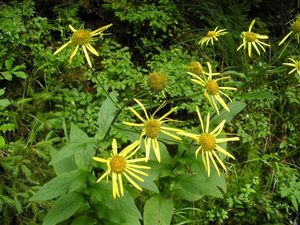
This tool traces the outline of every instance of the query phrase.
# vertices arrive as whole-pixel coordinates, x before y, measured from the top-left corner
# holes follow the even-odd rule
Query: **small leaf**
[[[5,145],[5,141],[3,137],[3,136],[0,135],[0,149],[4,147]]]
[[[0,96],[1,96],[5,93],[5,89],[0,89]]]
[[[171,221],[173,213],[174,208],[174,204],[173,200],[160,197],[161,196],[154,196],[147,200],[145,204],[144,211],[144,225],[169,225]]]
[[[12,68],[13,60],[14,62],[13,58],[11,58],[5,61],[5,66],[8,71],[10,71]]]
[[[1,72],[1,73],[6,80],[11,81],[12,79],[12,74],[9,72]]]
[[[84,202],[84,198],[79,193],[71,192],[59,198],[54,204],[45,217],[43,223],[43,225],[56,225],[56,224],[65,220],[69,218],[82,206]]]
[[[25,79],[29,76],[27,74],[21,71],[16,71],[11,73],[18,77],[24,79]]]
[[[0,126],[0,131],[6,132],[7,131],[11,131],[15,129],[15,124],[14,124],[6,123],[8,124],[4,124]]]
[[[7,99],[0,99],[0,107],[1,107],[5,108],[11,104],[11,102]]]

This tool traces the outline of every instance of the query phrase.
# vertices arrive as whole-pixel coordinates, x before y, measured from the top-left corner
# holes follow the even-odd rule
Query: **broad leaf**
[[[71,192],[59,198],[54,204],[50,210],[45,217],[43,223],[43,225],[56,225],[56,224],[65,220],[69,218],[83,205],[84,201],[84,200],[83,196],[78,193],[72,192]]]
[[[95,139],[93,138],[89,138],[87,139],[82,139],[77,142],[70,142],[65,145],[58,153],[54,155],[50,163],[50,165],[58,162],[69,157],[75,155],[73,154],[80,152],[80,151],[84,151],[87,149],[85,148],[90,148],[90,146],[95,144]]]
[[[98,206],[102,209],[97,212],[99,216],[105,218],[109,218],[111,223],[120,224],[124,224],[128,223],[134,225],[139,225],[140,223],[139,221],[142,217],[138,209],[135,204],[134,200],[128,192],[124,188],[124,196],[118,199],[113,199],[112,194],[112,185],[110,181],[108,182],[101,182],[93,187],[91,195],[95,204],[100,205]]]
[[[117,107],[115,104],[117,101],[117,92],[113,92],[108,95],[111,96],[107,98],[102,104],[100,110],[98,114],[98,130],[96,136],[98,138],[101,140],[104,138],[110,127],[114,119],[117,112]]]
[[[155,196],[149,199],[148,199],[146,203],[145,202],[144,213],[144,225],[169,225],[171,221],[173,213],[174,208],[174,204],[173,200],[160,197],[161,196]]]
[[[78,171],[73,171],[71,172],[62,174],[54,178],[39,189],[30,199],[30,201],[43,201],[55,198],[64,194],[67,193],[72,183],[76,182],[77,179],[80,179],[80,175]]]
[[[257,91],[255,92],[243,93],[242,96],[243,99],[246,100],[254,100],[269,99],[274,100],[278,98],[269,92],[265,91]]]
[[[228,106],[230,110],[230,112],[227,111],[223,109],[221,110],[219,115],[216,115],[212,118],[211,123],[219,123],[223,120],[230,121],[240,112],[246,107],[246,103],[244,102],[236,101],[228,104]]]
[[[211,164],[211,174],[209,178],[201,162],[197,158],[197,162],[192,164],[191,168],[192,174],[185,174],[178,176],[176,185],[174,186],[174,190],[176,194],[186,200],[191,201],[195,201],[200,199],[204,195],[208,195],[221,198],[223,193],[219,190],[222,189],[225,193],[226,189],[226,183],[223,175],[219,176]]]

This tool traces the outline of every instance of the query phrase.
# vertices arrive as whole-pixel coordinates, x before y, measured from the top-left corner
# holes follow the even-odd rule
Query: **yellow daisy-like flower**
[[[217,41],[218,41],[218,37],[219,37],[228,33],[227,31],[226,33],[226,29],[220,29],[219,31],[217,26],[214,30],[207,31],[209,32],[204,37],[199,40],[198,45],[199,43],[202,47],[203,44],[206,44],[207,47],[210,41],[212,45],[214,44],[214,40]]]
[[[139,100],[135,99],[134,99],[142,109],[144,111],[145,117],[144,119],[136,110],[131,107],[128,108],[143,122],[141,123],[136,123],[126,122],[124,121],[123,123],[129,126],[132,126],[143,127],[140,137],[141,138],[145,136],[144,143],[144,144],[146,151],[146,158],[148,159],[150,155],[151,144],[154,151],[156,157],[159,162],[160,162],[161,158],[160,154],[160,150],[158,141],[158,137],[160,133],[162,133],[170,137],[180,141],[182,139],[181,138],[169,132],[169,131],[173,131],[177,132],[181,131],[180,129],[172,128],[164,126],[164,122],[165,123],[169,121],[175,121],[166,117],[175,111],[177,107],[173,108],[161,117],[157,119],[155,118],[154,117],[159,110],[163,108],[166,104],[166,102],[159,106],[152,115],[149,115],[146,110],[144,106]]]
[[[89,66],[92,68],[92,66],[90,58],[88,54],[88,50],[93,54],[97,56],[99,56],[98,52],[94,49],[91,44],[90,44],[94,36],[99,35],[104,31],[113,25],[111,24],[104,26],[93,31],[90,31],[82,29],[77,30],[71,25],[69,25],[69,27],[73,32],[73,34],[70,40],[54,52],[54,55],[56,55],[70,44],[72,44],[76,46],[70,57],[69,62],[70,63],[71,63],[73,58],[76,54],[80,46],[82,46],[85,56]]]
[[[112,152],[111,156],[107,159],[97,157],[93,157],[94,160],[98,162],[107,164],[107,169],[105,173],[97,180],[97,183],[101,181],[105,176],[107,179],[110,173],[112,177],[112,188],[113,198],[124,196],[123,180],[122,175],[138,190],[142,191],[142,188],[131,178],[134,178],[139,181],[144,182],[144,180],[139,175],[147,176],[149,175],[139,169],[150,169],[150,167],[136,164],[134,163],[139,162],[145,162],[147,158],[129,159],[136,153],[139,148],[139,141],[136,141],[125,148],[118,154],[117,147],[117,143],[115,139],[113,139],[112,144]]]
[[[201,75],[203,73],[203,69],[202,65],[198,62],[196,61],[192,61],[188,66],[189,72],[190,72],[197,75]]]
[[[241,38],[243,38],[243,42],[237,49],[238,52],[243,46],[245,50],[247,46],[248,48],[248,53],[249,57],[251,57],[252,51],[252,46],[253,46],[257,53],[260,55],[259,46],[265,53],[265,49],[264,46],[266,46],[270,47],[270,45],[265,43],[259,40],[264,40],[268,39],[268,36],[266,35],[262,35],[255,33],[251,31],[255,22],[255,20],[253,20],[250,25],[248,31],[244,32],[241,33]]]
[[[218,75],[220,75],[220,73],[212,73],[211,63],[207,62],[209,72],[208,73],[204,71],[203,72],[203,76],[199,76],[193,73],[188,72],[188,74],[195,78],[190,80],[204,87],[205,89],[204,95],[208,100],[210,104],[214,107],[217,112],[217,114],[219,114],[219,110],[217,106],[216,101],[220,103],[223,108],[227,111],[231,111],[230,110],[225,102],[222,98],[221,95],[223,95],[227,98],[232,102],[231,98],[225,93],[221,90],[237,90],[237,88],[231,87],[220,87],[218,83],[221,80],[229,79],[230,77],[229,76],[216,79],[213,79],[213,76]]]
[[[196,134],[185,132],[178,133],[194,140],[200,144],[195,153],[196,158],[201,150],[201,155],[204,166],[209,176],[211,171],[210,166],[210,161],[211,161],[217,172],[220,176],[220,172],[216,160],[226,172],[227,171],[226,167],[217,153],[221,153],[235,160],[235,157],[227,151],[217,144],[224,143],[230,141],[238,141],[239,137],[222,138],[218,138],[222,131],[225,123],[224,119],[213,131],[209,132],[210,118],[210,114],[208,113],[205,127],[200,112],[197,106],[197,113],[200,121],[201,127],[201,134]]]
[[[291,28],[292,30],[280,41],[278,45],[280,46],[281,45],[285,42],[283,41],[286,41],[289,36],[294,33],[297,40],[298,44],[300,43],[300,17],[299,17],[292,23]]]
[[[283,63],[283,65],[294,67],[288,74],[290,74],[294,72],[294,71],[298,71],[297,72],[300,76],[300,60],[295,60],[291,58],[288,59],[290,60],[294,63]]]

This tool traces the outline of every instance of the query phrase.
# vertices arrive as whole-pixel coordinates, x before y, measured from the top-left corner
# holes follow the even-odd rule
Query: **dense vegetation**
[[[299,43],[300,28],[294,25],[299,9],[299,1],[262,0],[248,1],[224,0],[157,0],[53,1],[23,0],[17,1],[0,2],[0,188],[0,224],[70,224],[74,225],[111,224],[162,224],[299,224],[300,184],[299,175],[300,147],[300,64]],[[139,120],[134,110],[144,117],[142,108],[134,98],[143,103],[148,113],[152,113],[162,104],[166,104],[157,114],[157,119],[169,112],[166,128],[175,127],[182,131],[171,133],[182,140],[163,134],[158,137],[161,162],[151,146],[150,160],[142,164],[152,169],[142,170],[150,176],[143,176],[144,182],[136,181],[143,191],[139,191],[124,178],[124,195],[113,199],[111,178],[96,182],[106,170],[106,164],[95,161],[93,157],[107,158],[111,155],[112,143],[116,139],[119,152],[140,138],[141,129],[128,126],[124,121],[133,123]],[[197,134],[202,131],[196,107],[200,109],[203,118],[211,115],[210,130],[227,120],[220,138],[239,137],[239,141],[221,143],[222,148],[234,156],[235,160],[220,154],[227,171],[219,164],[220,176],[212,160],[209,175],[206,161],[194,154],[200,144],[182,132]],[[209,68],[207,61],[211,64],[212,72],[220,72],[219,76],[231,76],[220,83],[225,87],[236,87],[236,91],[226,91],[233,101],[223,98],[231,111],[218,104],[219,115],[203,94],[205,88],[191,80],[196,76],[203,77]],[[93,37],[92,45],[99,54],[98,58],[89,46],[90,66],[81,46],[71,62],[68,61],[76,46],[68,46],[57,54],[52,54],[73,37],[69,25],[77,29],[92,31],[109,24],[114,24]],[[252,45],[252,54],[249,58],[248,45],[236,51],[243,41],[241,37],[254,19],[253,32],[267,36],[263,41],[271,47],[264,45],[265,53],[258,45],[260,53]],[[200,39],[216,28],[228,31],[212,44],[199,44]],[[136,157],[145,157],[146,146],[142,140]],[[295,72],[289,73],[293,68],[285,63],[295,62]],[[290,31],[294,32],[279,46],[280,42]],[[144,139],[157,135],[145,131]]]

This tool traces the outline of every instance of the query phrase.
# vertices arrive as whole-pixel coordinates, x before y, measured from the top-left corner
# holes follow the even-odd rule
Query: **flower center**
[[[245,32],[245,37],[247,42],[252,42],[256,41],[257,38],[255,33],[251,32]]]
[[[150,74],[148,78],[148,84],[151,90],[155,92],[159,92],[163,90],[166,86],[168,82],[167,76],[165,74],[158,72],[154,72]]]
[[[218,94],[219,88],[219,87],[216,81],[212,80],[208,80],[205,85],[206,90],[210,95],[214,95]]]
[[[84,45],[89,43],[91,39],[91,36],[89,31],[83,30],[78,30],[74,32],[71,38],[71,40],[74,44],[79,45]]]
[[[297,69],[298,70],[300,70],[300,61],[296,61],[295,66]]]
[[[121,173],[125,170],[126,166],[126,161],[123,156],[117,155],[113,156],[113,157],[110,162],[110,165],[112,172],[119,174],[117,173]]]
[[[189,66],[189,71],[197,75],[201,75],[203,71],[202,65],[198,62],[196,61],[194,61],[190,63]]]
[[[292,28],[292,30],[295,32],[300,32],[300,19],[298,19],[293,23]]]
[[[212,37],[217,36],[217,32],[213,31],[208,31],[207,36],[208,37]]]
[[[214,136],[208,133],[202,133],[199,138],[199,141],[204,151],[211,151],[215,148],[216,144],[216,142]]]
[[[159,133],[160,129],[160,125],[159,121],[158,121],[154,119],[150,119],[146,122],[145,126],[146,134],[146,136],[153,139],[157,137]]]

